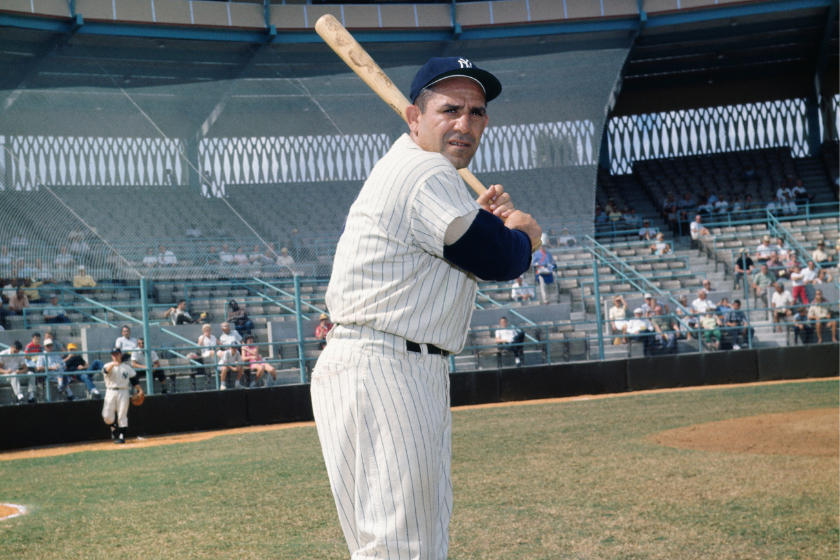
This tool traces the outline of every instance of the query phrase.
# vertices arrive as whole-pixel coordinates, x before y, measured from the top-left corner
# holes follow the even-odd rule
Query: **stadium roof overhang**
[[[346,66],[311,32],[273,33],[83,22],[82,18],[54,19],[0,15],[0,114],[5,134],[84,135],[84,125],[73,113],[96,94],[96,110],[104,114],[124,115],[126,103],[140,103],[153,122],[166,122],[178,138],[229,135],[257,130],[267,117],[279,118],[300,108],[293,103],[276,104],[270,109],[260,100],[265,80],[274,80],[270,94],[292,98],[301,92],[291,79],[278,84],[276,78],[304,79],[309,76],[347,74]],[[464,28],[455,40],[452,30],[398,31],[359,31],[354,33],[383,68],[421,64],[429,56],[467,52],[480,59],[481,55],[499,57],[583,49],[630,48],[613,114],[632,114],[792,98],[815,98],[818,90],[824,97],[838,93],[838,21],[836,0],[784,0],[780,1],[729,5],[710,9],[580,21],[531,25]],[[104,118],[96,124],[97,133],[118,136],[125,122]],[[47,99],[54,112],[41,131],[32,115]],[[199,84],[202,96],[185,105],[182,93]],[[348,80],[336,86],[343,91],[365,88]]]

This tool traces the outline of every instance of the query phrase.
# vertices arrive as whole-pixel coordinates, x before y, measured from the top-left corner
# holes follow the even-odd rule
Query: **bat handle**
[[[470,171],[466,168],[460,168],[458,171],[465,183],[472,188],[474,192],[480,196],[487,190],[477,177]],[[532,246],[531,251],[533,253],[537,251],[541,246],[541,240],[538,239]]]

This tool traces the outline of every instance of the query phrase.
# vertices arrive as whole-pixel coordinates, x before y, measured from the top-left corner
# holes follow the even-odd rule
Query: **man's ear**
[[[415,105],[408,105],[405,110],[406,118],[409,127],[412,132],[416,129],[421,115],[420,109]]]

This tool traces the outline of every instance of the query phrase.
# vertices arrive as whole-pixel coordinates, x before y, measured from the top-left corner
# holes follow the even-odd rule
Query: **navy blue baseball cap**
[[[412,83],[409,97],[413,104],[422,90],[446,78],[459,76],[473,79],[484,89],[486,102],[493,100],[502,92],[502,86],[498,79],[487,71],[479,69],[470,61],[461,57],[436,57],[430,59],[416,74]]]

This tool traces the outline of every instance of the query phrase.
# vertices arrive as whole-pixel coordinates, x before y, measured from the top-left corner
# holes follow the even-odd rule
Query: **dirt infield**
[[[840,453],[840,432],[838,428],[840,413],[837,409],[817,409],[790,413],[772,414],[733,419],[689,426],[662,432],[651,437],[654,442],[671,447],[716,452],[744,453],[768,455],[785,455],[835,457]]]
[[[13,504],[0,504],[0,520],[16,517],[22,515],[26,513],[26,509],[22,506],[17,505]]]

